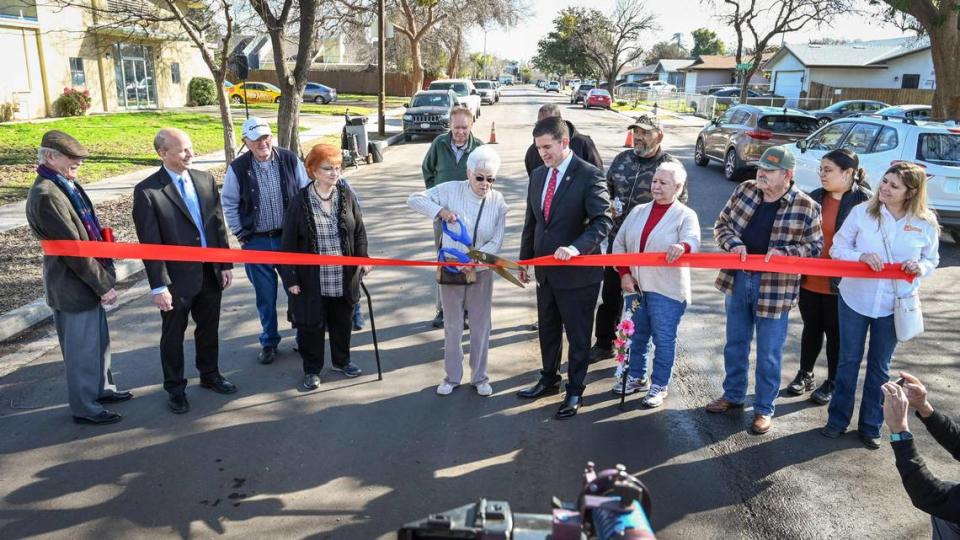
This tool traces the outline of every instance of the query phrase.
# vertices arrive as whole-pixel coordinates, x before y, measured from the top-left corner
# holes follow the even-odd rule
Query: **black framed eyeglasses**
[[[478,175],[474,177],[477,182],[486,182],[492,184],[496,181],[496,178],[492,176],[488,177],[482,176],[483,175]]]

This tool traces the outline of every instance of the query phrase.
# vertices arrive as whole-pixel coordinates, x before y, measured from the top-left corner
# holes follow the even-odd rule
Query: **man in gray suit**
[[[44,256],[43,272],[47,303],[51,307],[65,365],[69,403],[75,422],[98,425],[119,422],[122,415],[104,408],[102,404],[126,401],[133,397],[130,392],[117,392],[111,372],[110,338],[104,306],[113,304],[117,299],[114,267],[111,260],[82,257]],[[42,240],[104,241],[104,235],[91,202],[77,180],[78,170],[88,152],[77,140],[64,132],[53,130],[43,134],[38,157],[37,178],[27,196],[26,216],[33,233]]]

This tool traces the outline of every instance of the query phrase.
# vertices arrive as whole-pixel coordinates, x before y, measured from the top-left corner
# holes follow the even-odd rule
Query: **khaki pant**
[[[492,280],[492,270],[477,271],[476,282],[468,285],[440,285],[440,294],[444,311],[445,352],[444,356],[445,382],[456,385],[461,383],[463,375],[463,354],[462,342],[464,327],[464,311],[469,312],[470,334],[469,360],[471,371],[470,383],[474,385],[488,382],[487,371],[488,348],[491,326]]]

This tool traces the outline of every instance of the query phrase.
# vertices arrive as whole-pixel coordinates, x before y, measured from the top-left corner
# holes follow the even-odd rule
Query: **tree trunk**
[[[236,156],[236,141],[231,109],[223,88],[223,84],[225,77],[225,70],[222,69],[218,71],[213,71],[215,83],[218,93],[218,103],[224,139],[225,162],[228,164],[234,160]]]
[[[422,62],[421,45],[419,38],[411,38],[410,42],[412,66],[411,81],[411,97],[423,88],[424,77],[424,70]]]
[[[958,20],[960,13],[955,11],[948,15],[941,25],[928,31],[931,42],[931,51],[936,79],[936,87],[934,93],[932,105],[932,113],[934,118],[952,119],[960,119],[960,72],[957,68],[957,58],[960,58],[960,31],[958,31]]]
[[[299,156],[302,156],[299,137],[300,95],[295,86],[287,83],[281,86],[282,91],[278,113],[277,127],[278,135],[278,145],[284,148],[291,150]]]
[[[455,78],[458,76],[460,56],[462,52],[463,38],[462,30],[458,28],[457,32],[457,36],[454,42],[454,46],[451,52],[451,57],[448,63],[447,72],[448,77]]]

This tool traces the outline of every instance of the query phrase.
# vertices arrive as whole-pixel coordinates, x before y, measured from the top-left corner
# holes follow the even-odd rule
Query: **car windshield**
[[[261,83],[265,88],[266,89],[270,91],[279,93],[282,91],[278,87],[269,83]]]
[[[960,134],[932,133],[926,133],[919,136],[918,144],[917,159],[938,164],[950,166],[960,166]]]
[[[823,110],[830,112],[835,112],[841,109],[846,108],[850,108],[855,105],[855,102],[842,101],[837,103],[836,103],[827,107]]]
[[[610,95],[608,91],[603,89],[599,89],[597,90],[593,90],[589,93],[594,96],[608,96]]]
[[[592,85],[587,84],[583,84],[579,86],[578,89],[584,91],[588,91],[594,88],[594,86]]]
[[[488,81],[474,81],[474,86],[479,89],[488,89],[492,88],[492,83]]]
[[[462,83],[446,82],[435,82],[430,85],[430,90],[446,90],[451,89],[459,96],[467,96],[469,93],[466,84]]]
[[[449,107],[450,103],[450,98],[448,94],[421,94],[414,97],[412,104],[412,107]]]
[[[779,133],[808,134],[816,130],[818,126],[817,120],[813,118],[808,118],[799,116],[781,115],[771,115],[760,118],[757,127]]]

